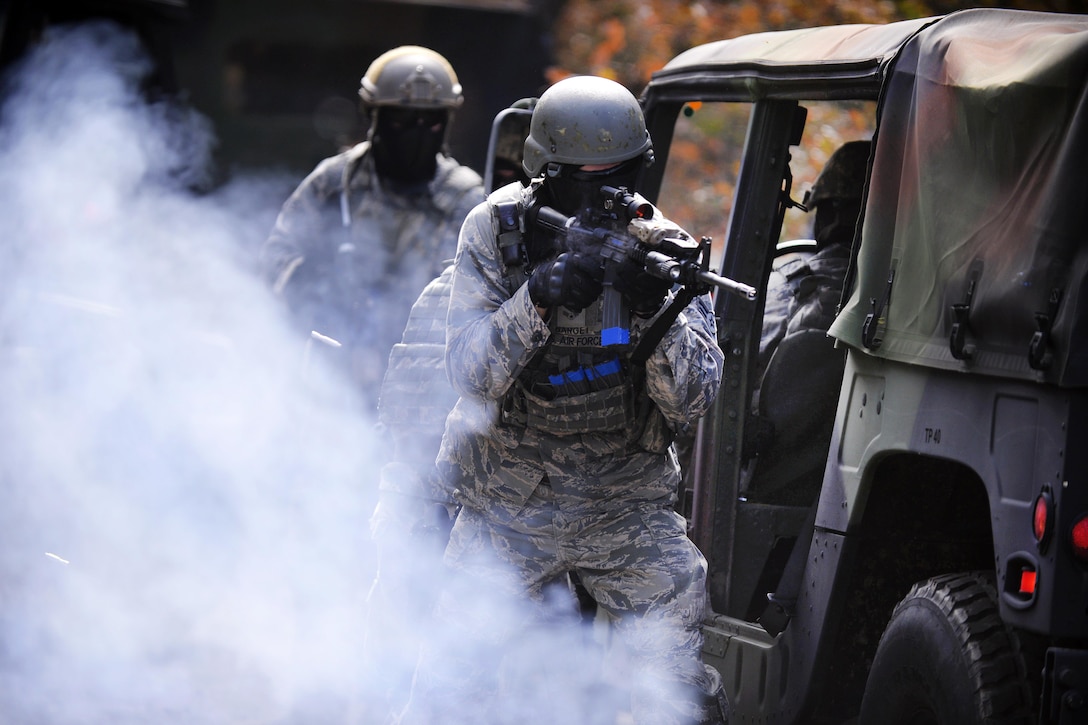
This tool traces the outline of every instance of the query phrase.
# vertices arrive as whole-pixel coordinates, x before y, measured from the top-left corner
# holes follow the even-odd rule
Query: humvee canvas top
[[[1088,16],[975,11],[958,13],[924,28],[904,45],[883,90],[855,290],[830,331],[839,340],[878,356],[936,367],[1074,385],[1088,384],[1088,337],[1080,297],[1088,263],[1088,189],[1083,182],[1088,153]]]

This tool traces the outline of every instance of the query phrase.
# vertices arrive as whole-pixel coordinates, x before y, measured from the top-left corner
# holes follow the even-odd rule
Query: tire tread
[[[980,709],[979,722],[1007,725],[1034,724],[1031,705],[1032,698],[1019,640],[1015,632],[1009,629],[1000,618],[992,575],[983,571],[939,576],[915,584],[907,595],[896,605],[893,616],[913,599],[924,599],[941,609],[953,628],[967,656]]]

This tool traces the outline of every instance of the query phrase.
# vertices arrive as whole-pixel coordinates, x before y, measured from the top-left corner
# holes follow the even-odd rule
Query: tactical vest
[[[441,436],[446,418],[458,397],[447,381],[444,364],[446,314],[448,308],[453,269],[452,264],[425,288],[412,307],[400,342],[393,346],[381,388],[378,409],[379,421],[387,427],[416,429],[422,434]]]
[[[645,449],[664,451],[672,440],[663,417],[646,394],[641,383],[642,371],[631,364],[632,347],[628,345],[601,346],[602,319],[600,298],[580,313],[561,307],[554,309],[549,324],[551,334],[548,343],[523,370],[502,401],[503,422],[510,425],[530,427],[553,435],[622,432]],[[526,252],[523,205],[515,202],[501,202],[494,205],[494,221],[507,291],[511,296],[527,280],[532,271],[532,265]],[[654,432],[645,439],[650,428]]]
[[[505,399],[503,409],[506,421],[558,435],[626,430],[635,423],[634,388],[625,350],[619,351],[601,346],[601,305],[599,299],[577,314],[562,307],[554,309],[550,323],[551,335],[548,345],[539,352],[517,379]]]

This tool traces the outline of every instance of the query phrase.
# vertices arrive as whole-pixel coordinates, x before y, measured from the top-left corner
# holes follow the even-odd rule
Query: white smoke
[[[351,390],[329,367],[302,375],[303,343],[283,325],[280,309],[253,272],[251,256],[283,199],[269,180],[240,179],[210,195],[190,191],[205,181],[214,138],[206,119],[171,102],[145,102],[139,87],[151,67],[134,37],[107,23],[53,29],[10,78],[0,129],[0,387],[5,401],[0,417],[0,482],[2,486],[0,688],[5,723],[205,723],[281,720],[310,687],[344,688],[373,565],[364,524],[374,502],[371,423],[354,408]]]
[[[134,37],[107,23],[52,29],[9,78],[0,123],[0,540],[0,711],[4,724],[383,723],[381,667],[410,674],[415,649],[371,634],[364,664],[365,603],[377,563],[366,525],[375,502],[380,443],[347,382],[317,358],[303,375],[303,344],[285,323],[283,311],[254,271],[253,256],[283,199],[281,179],[241,178],[212,193],[197,193],[208,173],[215,135],[204,117],[170,102],[147,102],[139,87],[151,67]],[[600,678],[598,645],[574,629],[522,637],[506,658],[519,683],[500,722],[612,723],[620,706]],[[464,657],[471,647],[419,622],[419,635]],[[516,628],[521,612],[482,610]],[[411,572],[430,592],[434,569]],[[404,607],[402,617],[419,617],[419,607]]]

